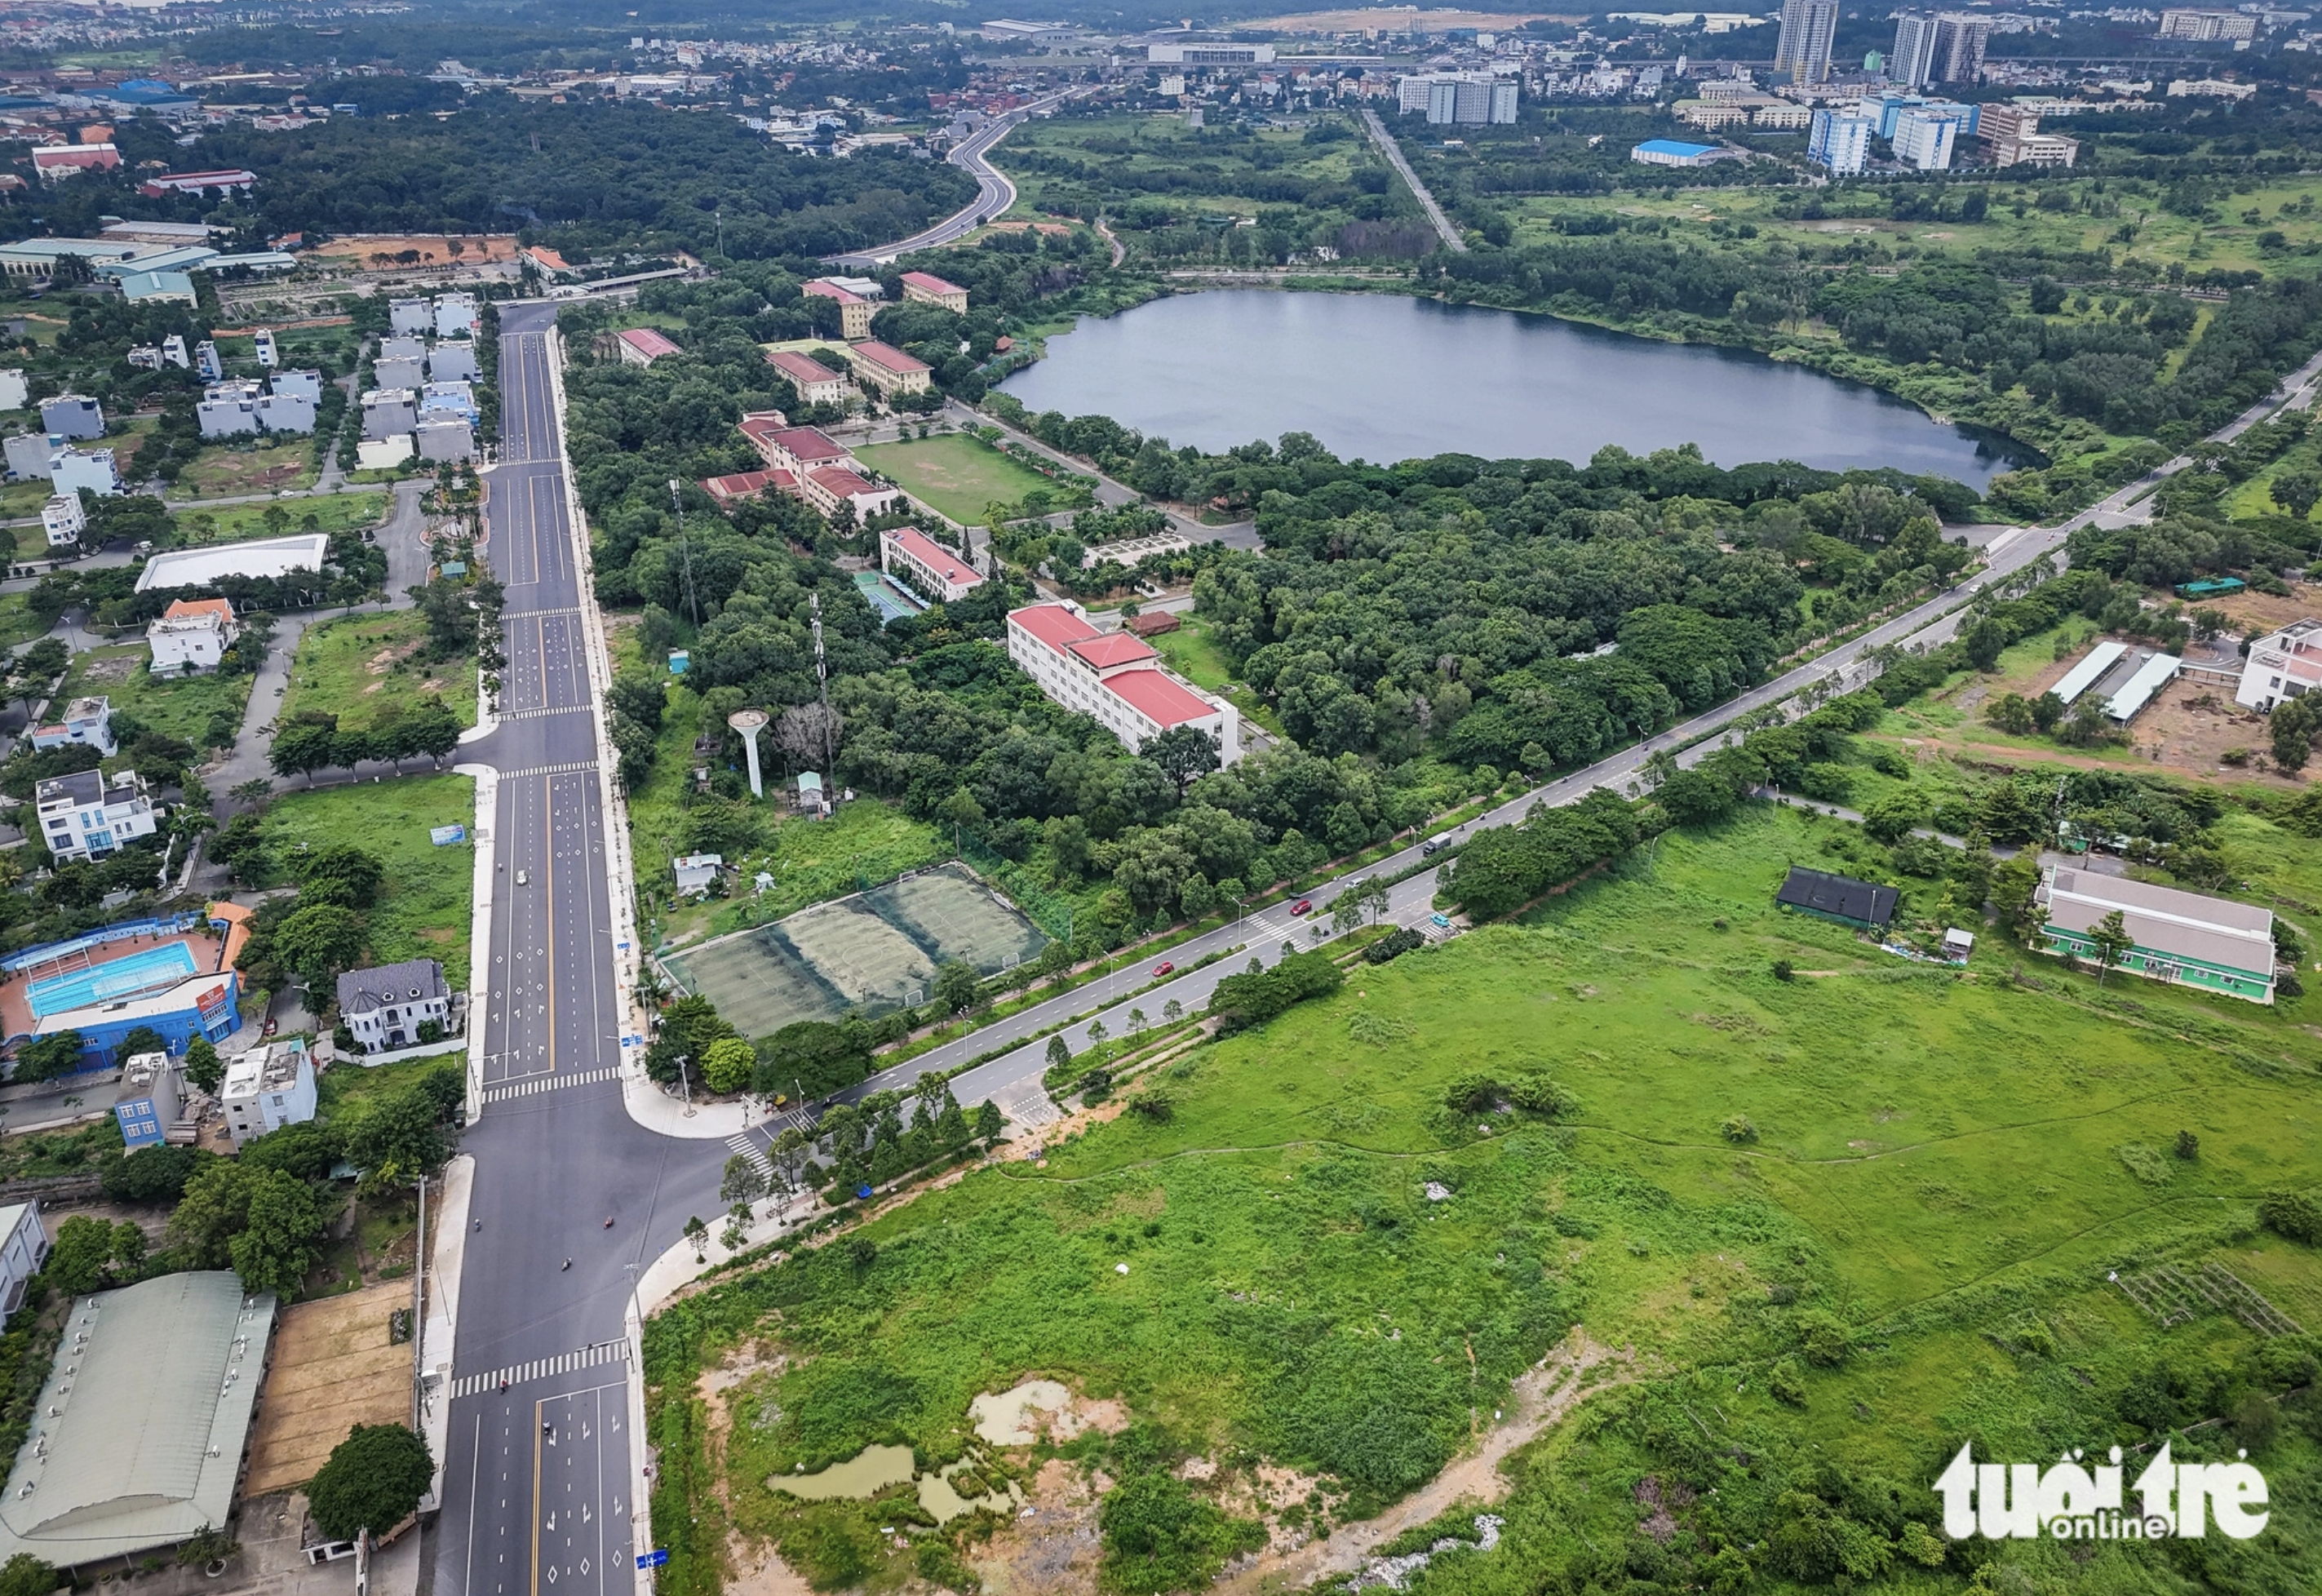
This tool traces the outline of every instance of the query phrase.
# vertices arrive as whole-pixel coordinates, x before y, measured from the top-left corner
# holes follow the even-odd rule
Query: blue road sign
[[[639,1569],[662,1566],[669,1561],[670,1554],[666,1548],[657,1548],[650,1552],[637,1555],[635,1561]]]

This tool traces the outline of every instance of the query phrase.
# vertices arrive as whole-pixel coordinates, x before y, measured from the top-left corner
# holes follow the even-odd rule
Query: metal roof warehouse
[[[2171,983],[2193,986],[2259,1003],[2273,1002],[2276,957],[2271,909],[2089,871],[2066,863],[2047,867],[2034,899],[2043,914],[2043,935],[2052,952],[2094,959],[2098,950],[2090,932],[2113,913],[2119,913],[2133,947],[2116,961],[2120,969]]]
[[[1792,867],[1776,899],[1785,908],[1870,931],[1881,930],[1891,921],[1899,902],[1898,889],[1800,867]]]

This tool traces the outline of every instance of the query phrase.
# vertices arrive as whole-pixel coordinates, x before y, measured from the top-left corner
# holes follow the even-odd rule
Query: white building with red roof
[[[899,489],[875,484],[847,464],[837,464],[808,470],[798,480],[801,498],[827,516],[836,513],[842,503],[853,506],[858,524],[872,516],[889,513],[897,508],[903,497]]]
[[[803,404],[845,404],[851,386],[846,373],[831,370],[806,353],[791,350],[768,351],[764,357],[768,364],[792,384]]]
[[[1091,626],[1079,605],[1065,601],[1030,606],[1009,613],[1008,647],[1010,657],[1054,702],[1073,711],[1091,715],[1133,751],[1163,732],[1187,725],[1204,731],[1218,747],[1221,763],[1232,763],[1239,757],[1239,715],[1234,707],[1206,696],[1164,666],[1157,653],[1143,640],[1125,631],[1104,633]]]
[[[801,477],[813,469],[827,466],[843,466],[852,469],[855,463],[846,449],[818,428],[781,427],[753,428],[746,417],[742,428],[769,466]]]
[[[148,636],[151,674],[215,670],[221,665],[223,654],[234,642],[239,631],[230,601],[221,598],[206,600],[179,600],[172,602],[160,617],[149,626]]]
[[[930,273],[914,271],[901,274],[900,282],[905,301],[937,305],[958,314],[965,314],[969,306],[968,290]]]
[[[948,602],[957,601],[983,582],[984,578],[974,569],[965,556],[934,541],[915,527],[900,527],[881,533],[882,566],[890,575],[900,575],[925,595]]]
[[[923,362],[884,343],[873,340],[850,344],[846,353],[857,381],[891,399],[894,395],[924,392],[931,386],[931,368]]]
[[[680,347],[660,332],[648,328],[623,330],[615,335],[614,344],[622,363],[647,367],[659,358],[681,353]]]
[[[2303,619],[2249,643],[2235,698],[2238,704],[2266,713],[2286,700],[2302,696],[2322,686],[2322,620]]]
[[[839,306],[842,336],[850,342],[869,337],[872,319],[877,308],[873,301],[835,283],[823,280],[814,280],[802,285],[802,293],[806,296],[832,300]]]
[[[42,181],[51,181],[93,170],[115,170],[121,163],[118,148],[109,142],[48,146],[33,150],[32,159],[35,172]]]
[[[699,484],[721,507],[742,500],[757,497],[769,491],[796,494],[796,480],[789,472],[772,469],[704,478]]]

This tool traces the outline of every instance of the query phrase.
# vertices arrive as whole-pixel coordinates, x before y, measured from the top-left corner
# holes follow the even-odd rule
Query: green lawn
[[[211,674],[160,679],[151,674],[147,646],[141,642],[97,648],[77,656],[57,696],[59,704],[84,694],[105,695],[115,712],[127,714],[151,729],[187,742],[199,749],[230,746],[239,729],[252,684],[251,676]]]
[[[994,502],[1015,503],[1034,489],[1055,490],[1056,484],[976,438],[956,433],[906,443],[867,445],[855,451],[861,460],[901,485],[912,497],[962,525],[982,525],[986,506]]]
[[[282,885],[295,875],[285,861],[299,850],[347,843],[379,857],[387,864],[380,902],[367,914],[371,960],[379,964],[422,957],[441,960],[452,987],[463,988],[468,979],[474,851],[471,840],[438,848],[431,842],[430,829],[453,824],[474,825],[474,787],[469,776],[440,775],[311,791],[292,791],[274,798],[264,813],[264,832]]]
[[[225,506],[209,509],[178,509],[173,518],[179,537],[187,543],[240,540],[317,530],[328,533],[374,527],[385,519],[393,503],[392,493],[353,491],[273,503]]]
[[[2322,1324],[2322,1261],[2248,1225],[2256,1194],[2322,1182],[2315,997],[2269,1010],[2117,977],[2107,988],[1987,934],[1968,972],[1899,961],[1833,925],[1773,909],[1786,865],[1819,860],[1823,828],[1757,806],[1712,834],[1676,833],[1531,915],[1381,968],[1356,965],[1343,991],[1162,1069],[1166,1115],[1124,1115],[1050,1150],[1044,1169],[1014,1160],[927,1194],[867,1228],[874,1252],[835,1244],[761,1270],[657,1315],[645,1341],[652,1421],[665,1463],[653,1507],[672,1596],[718,1588],[705,1561],[727,1531],[773,1541],[818,1588],[891,1589],[907,1570],[879,1552],[895,1503],[794,1505],[766,1481],[894,1441],[931,1464],[960,1455],[968,1399],[1038,1374],[1119,1402],[1147,1428],[1063,1449],[1122,1481],[1207,1454],[1196,1494],[1243,1514],[1261,1460],[1321,1477],[1276,1528],[1365,1517],[1430,1478],[1507,1403],[1511,1379],[1577,1336],[1610,1352],[1612,1384],[1518,1457],[1500,1551],[1448,1565],[1438,1589],[1495,1594],[1585,1587],[1570,1569],[1623,1555],[1686,1589],[1719,1539],[1764,1547],[1809,1489],[1859,1514],[1840,1479],[1898,1481],[1879,1545],[1895,1576],[1857,1589],[1933,1593],[1888,1537],[1940,1518],[1927,1484],[1964,1438],[1985,1458],[2052,1459],[2060,1445],[2146,1441],[2229,1399],[2155,1409],[2139,1395],[2150,1370],[2248,1369],[2256,1337],[2214,1312],[2163,1332],[2105,1279],[2162,1258],[2230,1266],[2295,1320]],[[708,1492],[696,1372],[746,1344],[761,1370],[733,1394],[718,1498]],[[1449,1111],[1446,1086],[1476,1071],[1504,1081],[1546,1073],[1576,1102],[1556,1123],[1502,1107]],[[2274,1537],[2241,1546],[2250,1578],[2292,1588],[2290,1562],[2317,1527],[2312,1497],[2277,1491]],[[2309,1436],[2265,1412],[2239,1432],[2272,1479],[2310,1478],[2322,1459]],[[1672,1546],[1639,1535],[1644,1475],[1683,1486]],[[2076,1576],[2088,1589],[2136,1590],[2135,1550],[2105,1546]],[[2230,1456],[2235,1432],[2177,1437],[2180,1455]],[[1981,1551],[2037,1570],[2050,1548],[2015,1543]],[[988,1465],[1028,1481],[1047,1447]],[[2180,1130],[2199,1136],[2197,1160],[2168,1155]]]
[[[415,610],[343,617],[312,625],[302,637],[279,711],[282,719],[307,711],[337,713],[343,729],[368,729],[385,714],[395,715],[423,696],[439,694],[464,727],[474,726],[477,717],[477,665],[472,656],[446,664],[423,665],[413,660],[426,637],[426,622]]]
[[[0,647],[12,647],[43,635],[46,629],[31,611],[28,593],[0,594]]]
[[[670,911],[661,930],[664,941],[690,935],[714,936],[776,920],[804,907],[876,885],[903,872],[949,858],[947,839],[881,799],[864,798],[841,805],[827,822],[790,815],[787,803],[772,798],[770,788],[756,847],[743,854],[727,854],[727,864],[742,868],[745,885],[761,869],[773,874],[777,885],[762,896],[748,892],[730,901],[695,903]],[[661,841],[650,855],[640,845],[635,857],[649,874],[648,886],[668,889],[668,858],[683,849]],[[687,834],[681,830],[669,835],[682,845]]]
[[[1211,636],[1207,623],[1189,614],[1180,616],[1181,628],[1151,640],[1170,667],[1206,691],[1215,693],[1232,702],[1243,717],[1280,736],[1281,729],[1276,711],[1257,692],[1235,679],[1225,652]]]

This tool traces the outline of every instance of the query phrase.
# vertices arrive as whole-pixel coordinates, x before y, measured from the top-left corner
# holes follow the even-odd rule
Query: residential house
[[[23,1304],[30,1280],[41,1270],[50,1251],[37,1198],[0,1208],[0,1316],[13,1315]]]
[[[50,497],[44,504],[41,518],[47,542],[51,549],[77,546],[87,526],[86,511],[78,494],[59,494]]]
[[[466,417],[453,411],[439,411],[425,415],[414,428],[413,440],[418,458],[438,462],[464,462],[477,457],[473,424]]]
[[[225,1070],[219,1097],[237,1151],[251,1141],[289,1124],[309,1122],[316,1115],[317,1097],[312,1059],[305,1039],[295,1037],[269,1042],[224,1060]]]
[[[475,331],[477,319],[477,304],[472,295],[466,293],[452,293],[440,296],[434,302],[434,333],[439,338],[471,337]]]
[[[151,1051],[131,1056],[123,1065],[114,1107],[127,1153],[165,1142],[179,1120],[185,1095],[179,1064],[164,1051]]]
[[[721,879],[723,866],[722,855],[715,854],[694,854],[673,858],[672,866],[676,889],[681,896],[706,895],[713,884]]]
[[[391,334],[399,336],[420,336],[427,333],[433,326],[434,313],[427,300],[418,298],[392,298],[389,305]]]
[[[195,673],[216,669],[240,633],[230,601],[220,599],[177,600],[148,628],[151,674]]]
[[[51,855],[60,863],[106,857],[125,842],[153,834],[157,828],[155,812],[143,782],[133,772],[123,771],[109,778],[93,769],[41,781],[35,787],[35,809],[41,834]]]
[[[81,450],[66,447],[52,450],[49,457],[49,473],[54,491],[59,495],[74,496],[84,487],[99,497],[116,496],[123,491],[114,449]]]
[[[50,436],[70,441],[79,441],[104,437],[107,428],[100,401],[85,396],[66,394],[42,400],[41,410],[43,431]]]
[[[20,368],[0,370],[0,410],[16,410],[24,408],[28,402],[28,386],[23,371]]]
[[[9,436],[0,448],[5,450],[8,480],[23,481],[49,476],[49,459],[62,440],[54,443],[41,431]]]
[[[338,977],[336,995],[342,1019],[365,1053],[378,1053],[420,1043],[419,1026],[433,1023],[445,1034],[450,1033],[452,997],[441,964],[432,959],[418,959],[347,972]]]
[[[2250,641],[2235,699],[2242,706],[2268,713],[2282,701],[2303,696],[2322,683],[2322,619],[2303,619]]]
[[[466,342],[436,343],[429,351],[426,359],[426,375],[432,381],[462,381],[472,382],[480,380],[480,371],[473,344]]]
[[[417,423],[417,397],[411,388],[367,390],[361,397],[361,437],[366,440],[380,440],[412,433]]]

